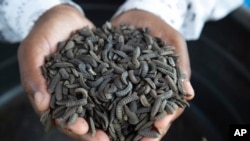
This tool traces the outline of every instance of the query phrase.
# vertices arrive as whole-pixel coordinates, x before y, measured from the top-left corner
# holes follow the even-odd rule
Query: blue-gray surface
[[[249,11],[250,9],[250,0],[245,0],[244,3],[245,6],[248,7]]]

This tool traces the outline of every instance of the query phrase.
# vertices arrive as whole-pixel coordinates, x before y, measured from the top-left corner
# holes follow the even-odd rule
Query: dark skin
[[[20,45],[18,52],[19,67],[20,67],[21,82],[27,94],[34,109],[38,115],[40,115],[49,108],[49,103],[51,96],[47,90],[47,85],[42,73],[41,66],[43,66],[46,57],[56,52],[56,46],[59,41],[65,40],[69,37],[71,32],[81,28],[85,26],[94,27],[93,23],[84,16],[75,8],[67,5],[60,5],[51,9],[40,17],[29,34]],[[158,17],[145,11],[137,10],[131,10],[113,18],[111,21],[113,25],[117,26],[121,23],[125,23],[133,25],[137,27],[149,27],[151,30],[151,35],[162,39],[167,43],[176,46],[176,53],[180,54],[180,56],[178,64],[187,77],[183,82],[186,92],[191,95],[186,100],[191,100],[194,96],[194,91],[189,81],[191,73],[190,69],[188,53],[185,40],[179,33]],[[66,125],[64,128],[60,128],[57,120],[55,121],[61,131],[72,138],[79,141],[108,141],[109,139],[106,133],[99,129],[94,137],[88,131],[89,127],[85,119],[79,117],[73,125]],[[143,137],[140,141],[159,141],[167,132],[171,124],[176,118],[180,116],[184,109],[178,109],[173,115],[166,115],[162,120],[155,121],[154,125],[158,128],[162,136],[158,138],[151,138]]]

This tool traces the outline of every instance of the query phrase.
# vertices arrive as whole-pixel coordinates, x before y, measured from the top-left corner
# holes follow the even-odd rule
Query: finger
[[[166,23],[165,30],[162,31],[164,32],[159,32],[157,33],[155,32],[151,33],[157,36],[164,40],[167,44],[175,46],[175,53],[180,56],[179,57],[177,63],[185,77],[183,80],[184,89],[189,96],[185,98],[188,100],[190,100],[194,98],[194,90],[190,82],[191,73],[189,57],[187,46],[185,39],[174,29],[167,24]]]
[[[157,138],[144,137],[139,141],[159,141],[164,137],[162,136],[166,134],[166,133],[169,129],[171,125],[171,123],[170,123],[165,127],[166,131],[164,134],[159,137]]]
[[[61,122],[60,123],[60,119],[56,119],[56,122],[55,122],[58,127],[64,126],[62,128],[62,129],[75,135],[83,135],[87,133],[89,129],[88,123],[83,118],[79,118],[71,125],[69,125],[67,124],[63,126]]]
[[[179,57],[178,64],[177,64],[180,68],[182,72],[185,76],[184,80],[183,81],[183,85],[185,90],[188,95],[186,98],[186,100],[190,100],[194,98],[195,93],[190,81],[191,73],[190,65],[189,56],[186,43],[184,39],[182,39],[180,38],[184,38],[182,37],[178,38],[180,39],[182,40],[179,40],[176,46],[176,53],[180,55]]]
[[[159,133],[160,133],[160,136],[157,138],[144,137],[140,140],[143,141],[160,141],[167,132],[169,129],[172,123],[175,119],[181,115],[184,110],[185,109],[179,108],[172,114],[166,114],[162,119],[158,120],[157,119],[154,123],[154,125]]]
[[[65,125],[65,127],[58,129],[61,131],[65,134],[78,141],[109,141],[109,139],[107,135],[104,131],[100,130],[97,130],[95,135],[93,137],[91,133],[89,133],[89,127],[87,121],[82,118],[78,118],[74,124],[70,125]],[[56,124],[59,128],[60,126],[60,121],[58,120],[56,120]]]
[[[106,133],[103,131],[99,129],[97,129],[96,133],[93,137],[91,133],[87,133],[87,134],[80,137],[79,140],[82,141],[110,141],[110,140]]]
[[[68,136],[72,138],[77,141],[110,141],[109,137],[108,137],[104,131],[98,129],[96,132],[95,136],[92,136],[91,133],[89,133],[82,135],[77,135],[68,130],[58,129],[62,132]]]
[[[188,95],[188,96],[184,98],[187,100],[192,100],[194,98],[195,94],[195,93],[190,81],[186,79],[184,79],[183,82],[184,89],[185,89]]]

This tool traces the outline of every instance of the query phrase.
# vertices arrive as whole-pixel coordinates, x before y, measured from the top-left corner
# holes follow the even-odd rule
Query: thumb
[[[24,89],[27,94],[34,109],[37,114],[41,115],[41,113],[45,111],[49,108],[49,104],[51,96],[47,91],[47,83],[43,75],[41,67],[43,66],[44,62],[44,56],[47,56],[48,52],[49,52],[46,47],[44,47],[40,46],[45,44],[40,44],[34,45],[34,42],[32,42],[27,40],[22,43],[21,44],[18,51],[18,55],[19,67],[21,82]]]
[[[65,125],[65,127],[63,128],[59,128],[60,131],[61,131],[68,136],[78,141],[108,141],[110,140],[108,136],[103,130],[97,129],[96,128],[96,132],[93,136],[89,131],[89,126],[85,119],[81,118],[78,118],[74,124],[70,125]],[[58,127],[60,127],[60,121],[58,120],[56,120],[56,123]]]
[[[175,53],[180,55],[178,60],[177,64],[179,67],[181,71],[185,76],[185,78],[183,80],[183,85],[185,90],[188,95],[186,98],[186,100],[190,100],[194,98],[195,93],[190,81],[191,76],[191,72],[190,65],[189,56],[187,48],[187,45],[184,39],[181,35],[176,35],[178,36],[174,39],[178,40],[172,43],[175,45],[176,49],[175,48]]]
[[[61,130],[66,134],[74,138],[76,138],[78,136],[86,134],[88,132],[89,128],[88,124],[85,119],[81,118],[78,118],[74,123],[70,125],[67,124],[62,128],[59,129]],[[58,127],[61,127],[61,124],[59,119],[56,119],[56,122],[55,122]]]
[[[189,79],[184,79],[183,82],[184,88],[186,91],[188,95],[186,98],[186,100],[192,100],[194,98],[195,94],[194,90]]]

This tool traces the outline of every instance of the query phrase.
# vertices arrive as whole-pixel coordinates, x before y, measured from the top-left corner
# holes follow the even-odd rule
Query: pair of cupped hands
[[[93,23],[75,8],[68,5],[59,5],[54,7],[41,16],[35,24],[32,30],[20,45],[18,52],[18,56],[22,86],[23,86],[36,113],[40,115],[48,109],[51,97],[47,90],[47,83],[42,73],[41,66],[43,66],[45,62],[45,58],[56,52],[58,42],[68,39],[72,32],[85,26],[90,28],[94,27]],[[151,32],[149,33],[153,36],[161,38],[163,41],[176,47],[176,53],[180,55],[178,64],[187,77],[183,81],[184,87],[187,93],[192,96],[187,97],[187,100],[191,100],[194,96],[194,91],[189,81],[191,73],[188,53],[186,43],[183,37],[178,32],[157,16],[145,11],[139,10],[131,10],[112,18],[111,23],[115,26],[119,26],[122,22],[137,27],[149,27]],[[55,122],[58,126],[59,130],[74,139],[80,141],[109,141],[109,138],[105,132],[101,130],[98,130],[94,137],[89,132],[89,126],[85,119],[79,117],[73,125],[67,125],[61,129],[57,120]],[[162,137],[156,138],[143,137],[140,141],[159,141],[167,132],[173,121],[179,116],[180,116],[184,109],[180,108],[171,115],[167,115],[162,119],[154,122],[154,126],[159,129]]]

